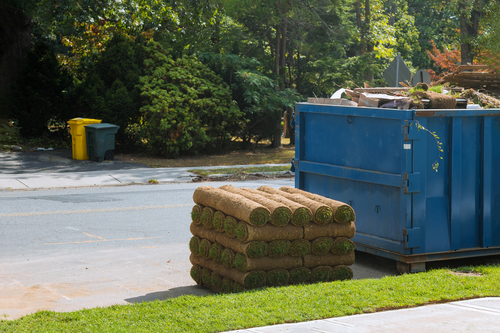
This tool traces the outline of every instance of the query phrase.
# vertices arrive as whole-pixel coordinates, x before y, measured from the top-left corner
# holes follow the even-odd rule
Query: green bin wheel
[[[114,158],[114,152],[111,150],[109,150],[105,152],[104,156],[104,160],[113,160]]]

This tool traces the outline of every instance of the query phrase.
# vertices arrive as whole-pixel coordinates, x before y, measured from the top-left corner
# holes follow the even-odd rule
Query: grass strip
[[[273,172],[277,172],[290,171],[290,166],[289,165],[285,166],[270,166],[258,167],[236,168],[231,168],[209,169],[196,169],[189,170],[187,171],[205,177],[210,175],[223,174],[245,174],[254,173]]]
[[[164,300],[81,310],[72,312],[41,311],[13,321],[0,321],[0,332],[128,332],[132,330],[136,332],[219,332],[277,324],[307,321],[400,308],[412,307],[424,304],[491,296],[500,296],[500,265],[475,267],[475,271],[482,276],[455,275],[448,269],[441,269],[422,273],[372,279],[354,280],[263,289],[236,294],[200,296],[188,295]]]
[[[201,223],[201,218],[203,210],[204,207],[200,205],[195,205],[192,210],[191,214],[192,222],[193,222],[198,225],[202,224]]]

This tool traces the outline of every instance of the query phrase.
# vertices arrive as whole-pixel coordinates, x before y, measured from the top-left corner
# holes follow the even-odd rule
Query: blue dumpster
[[[425,262],[458,258],[500,254],[500,109],[420,110],[400,110],[298,103],[296,107],[295,122],[296,130],[295,187],[348,203],[355,209],[357,233],[353,239],[358,250],[397,260],[400,271],[415,272],[425,270]],[[436,172],[432,165],[437,161],[439,165]],[[435,132],[438,139],[424,129]],[[437,142],[443,144],[441,153]]]

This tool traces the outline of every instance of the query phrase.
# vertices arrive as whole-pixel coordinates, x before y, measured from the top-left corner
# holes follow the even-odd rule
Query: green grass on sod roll
[[[222,284],[222,282],[223,278],[218,274],[214,272],[212,272],[211,277],[211,285],[214,289],[221,290]]]
[[[335,239],[333,244],[332,247],[331,252],[334,254],[343,254],[353,252],[355,249],[355,243],[351,241],[351,240],[344,237],[340,237],[336,239]]]
[[[292,284],[304,284],[310,282],[311,277],[311,273],[310,269],[303,267],[299,267],[291,270],[290,269],[290,274],[289,283]]]
[[[246,253],[246,255],[250,258],[260,258],[266,256],[268,251],[268,245],[266,242],[260,241],[252,241],[247,248]]]
[[[298,208],[295,212],[292,217],[292,221],[291,223],[299,227],[303,227],[311,221],[313,217],[309,209],[307,208]]]
[[[190,271],[190,275],[193,279],[198,285],[201,285],[202,280],[201,277],[201,272],[202,268],[200,266],[196,265],[193,265]]]
[[[232,250],[228,248],[225,248],[221,255],[221,261],[226,267],[230,268],[234,267],[235,252]]]
[[[289,271],[284,269],[276,269],[268,272],[267,273],[267,285],[270,286],[276,286],[274,287],[288,285],[289,281],[290,275]]]
[[[224,223],[224,229],[226,234],[231,237],[236,237],[236,232],[237,220],[230,216],[227,216]]]
[[[296,240],[292,242],[291,247],[289,253],[290,256],[297,257],[302,257],[311,253],[311,244],[309,241],[305,240]]]
[[[291,244],[291,242],[286,240],[277,240],[270,242],[268,248],[268,255],[271,257],[277,258],[282,257],[288,254],[290,250]]]
[[[232,286],[232,292],[235,293],[240,293],[246,291],[246,288],[240,284],[236,282],[234,282]]]
[[[266,223],[270,221],[270,214],[268,209],[263,208],[261,209],[255,209],[250,215],[250,222],[252,225],[259,226],[265,225]]]
[[[334,242],[332,238],[328,237],[320,237],[322,238],[315,239],[311,244],[311,252],[316,255],[324,255],[328,253],[332,248],[332,246]]]
[[[200,225],[201,223],[201,216],[203,208],[199,205],[195,205],[192,210],[191,215],[192,220],[195,224]]]
[[[225,214],[219,211],[216,211],[214,215],[213,222],[213,228],[219,231],[224,231],[224,227],[225,219],[226,218]]]
[[[264,286],[266,283],[266,273],[263,271],[252,271],[248,273],[244,280],[244,287],[249,288],[258,288]]]
[[[200,241],[201,241],[199,237],[193,236],[190,240],[189,244],[190,252],[194,254],[198,254]]]
[[[204,257],[209,258],[209,253],[211,246],[211,242],[206,239],[202,239],[199,244],[198,253],[198,254],[203,256]]]
[[[283,226],[288,224],[291,219],[292,215],[291,210],[287,207],[280,207],[276,209],[275,209],[273,213],[271,215],[272,224],[278,226]]]
[[[235,234],[238,239],[245,239],[248,235],[248,225],[244,222],[239,222],[236,227],[235,230]]]
[[[353,278],[353,272],[351,268],[347,266],[341,265],[334,267],[331,278],[334,281],[340,280],[341,281],[345,280],[349,280]]]
[[[200,219],[202,224],[204,227],[209,229],[213,228],[213,220],[215,212],[215,210],[209,207],[204,207],[202,214]]]
[[[201,271],[201,277],[203,284],[204,285],[210,287],[211,285],[211,278],[212,272],[210,269],[203,267]]]
[[[209,258],[214,260],[218,262],[221,262],[221,256],[224,249],[224,247],[217,243],[213,243],[209,251]]]
[[[466,267],[451,270],[447,268],[418,273],[372,279],[351,280],[263,289],[234,294],[222,294],[198,296],[188,295],[153,301],[86,309],[69,312],[40,311],[15,320],[0,320],[0,331],[8,333],[38,332],[130,332],[133,327],[134,332],[181,332],[198,333],[219,332],[271,325],[308,321],[403,308],[482,297],[500,297],[500,265]]]
[[[220,287],[222,293],[228,293],[232,292],[232,286],[234,282],[230,279],[226,277],[225,276],[222,280],[221,287],[221,289]]]
[[[329,223],[332,222],[333,218],[333,212],[330,207],[323,206],[325,207],[320,207],[316,212],[314,218],[315,222],[320,225],[324,225]]]
[[[352,208],[346,205],[338,208],[335,213],[334,220],[339,223],[347,223],[354,220],[354,212]]]
[[[234,267],[243,272],[245,272],[247,269],[247,258],[243,254],[237,253],[236,254],[234,260]]]
[[[333,273],[333,268],[329,266],[321,266],[315,268],[311,270],[311,280],[313,283],[318,282],[326,282],[330,281]]]

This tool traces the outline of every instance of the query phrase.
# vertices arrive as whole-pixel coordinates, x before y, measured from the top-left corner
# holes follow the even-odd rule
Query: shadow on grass
[[[212,295],[217,293],[205,288],[195,285],[192,286],[186,286],[173,288],[165,291],[154,292],[141,296],[125,299],[126,302],[131,303],[139,303],[152,301],[159,300],[164,300],[177,297],[186,295],[203,296]]]

